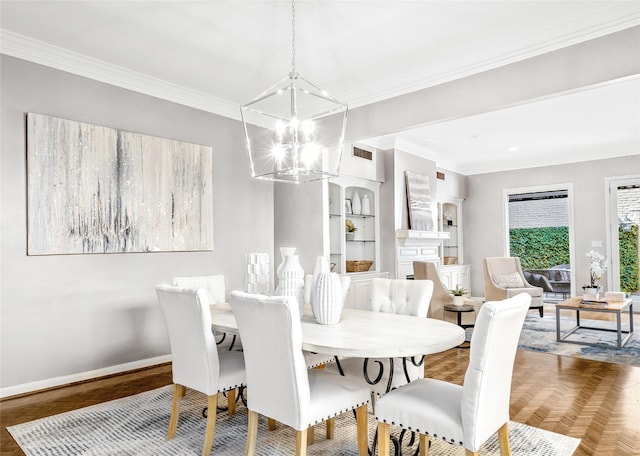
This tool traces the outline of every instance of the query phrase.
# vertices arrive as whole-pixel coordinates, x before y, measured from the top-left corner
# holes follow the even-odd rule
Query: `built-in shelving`
[[[332,180],[328,183],[330,204],[329,209],[329,230],[331,262],[335,264],[335,271],[339,273],[347,273],[346,262],[352,260],[366,260],[374,262],[368,272],[378,272],[379,252],[379,223],[376,217],[378,210],[378,193],[379,183],[367,181],[362,179],[341,177]],[[345,223],[349,219],[356,228],[354,239],[346,239]],[[369,213],[363,213],[365,195],[369,202]],[[353,213],[358,211],[355,199],[360,199],[360,213]]]

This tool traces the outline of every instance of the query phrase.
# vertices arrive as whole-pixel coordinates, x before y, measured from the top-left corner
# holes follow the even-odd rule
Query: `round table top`
[[[450,305],[445,305],[444,308],[446,311],[457,312],[468,312],[475,311],[475,307],[471,305],[467,305],[467,304],[460,306],[454,305],[448,304]]]
[[[343,309],[341,321],[335,325],[322,325],[317,322],[307,309],[301,321],[302,333],[302,349],[318,353],[340,356],[367,358],[376,357],[380,358],[403,357],[426,355],[441,352],[457,346],[465,340],[465,334],[463,329],[451,323],[435,319],[351,309]],[[228,306],[212,306],[212,329],[237,334],[237,325],[234,317]]]

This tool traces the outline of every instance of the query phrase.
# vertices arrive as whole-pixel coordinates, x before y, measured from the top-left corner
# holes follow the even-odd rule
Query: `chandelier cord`
[[[295,0],[292,0],[291,8],[292,26],[292,61],[291,65],[292,67],[290,75],[291,78],[297,78],[297,75],[295,65],[295,55],[296,57],[295,40],[296,33],[295,24]]]

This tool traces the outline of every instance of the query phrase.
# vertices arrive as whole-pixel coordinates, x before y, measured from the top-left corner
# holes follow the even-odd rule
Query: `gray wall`
[[[1,191],[0,289],[1,321],[1,388],[118,365],[168,354],[169,348],[164,319],[155,298],[154,285],[171,280],[174,275],[225,273],[227,290],[243,287],[244,254],[250,252],[268,252],[273,259],[273,184],[251,179],[241,126],[239,122],[6,56],[1,57],[1,147],[0,161]],[[25,115],[29,111],[162,137],[213,146],[214,252],[36,256],[26,256],[26,180]]]
[[[274,260],[275,268],[279,265],[282,259],[279,252],[280,247],[296,247],[296,253],[299,257],[301,265],[307,274],[312,273],[316,257],[321,256],[329,256],[328,243],[324,242],[323,232],[328,231],[327,215],[324,208],[325,195],[327,183],[322,181],[314,181],[302,184],[276,183],[274,187],[274,245],[276,256]],[[277,277],[274,277],[274,288],[278,283]]]
[[[602,253],[606,253],[605,198],[605,177],[625,176],[638,171],[640,164],[640,155],[625,157],[505,172],[481,174],[467,177],[468,194],[463,206],[464,227],[463,227],[465,263],[471,265],[471,290],[473,296],[483,296],[482,258],[489,256],[503,256],[505,243],[502,193],[503,189],[565,183],[573,183],[573,208],[575,239],[575,263],[577,287],[589,281],[589,272],[586,252],[592,249],[590,241],[602,241],[602,248],[595,248]],[[602,285],[607,289],[606,278],[603,278]]]

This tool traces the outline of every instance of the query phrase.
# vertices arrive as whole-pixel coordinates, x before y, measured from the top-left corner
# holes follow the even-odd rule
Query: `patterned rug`
[[[556,341],[556,321],[555,314],[547,315],[541,318],[535,313],[531,312],[525,320],[519,343],[519,348],[526,350],[583,358],[602,361],[640,366],[640,339],[635,328],[635,333],[622,349],[616,348],[616,332],[581,329],[571,334],[567,340],[574,340],[592,343],[608,344],[611,348],[588,346]],[[608,328],[615,328],[617,322],[613,321],[586,320],[581,318],[581,325]],[[561,317],[561,329],[563,334],[568,330],[575,326],[575,318]],[[622,314],[622,330],[628,330],[628,314]],[[639,317],[635,313],[634,324]]]
[[[171,406],[171,386],[166,386],[155,390],[11,427],[8,430],[27,456],[69,456],[144,455],[153,456],[200,455],[204,438],[205,420],[202,416],[203,406],[206,402],[203,395],[189,390],[183,400],[176,438],[170,441],[165,440]],[[510,439],[513,456],[571,456],[581,440],[512,422],[510,426]],[[334,440],[326,440],[324,425],[317,426],[315,443],[308,447],[308,456],[357,456],[355,421],[353,414],[345,414],[336,419]],[[247,409],[240,405],[235,416],[229,418],[225,412],[218,413],[212,456],[239,456],[244,454],[247,425]],[[280,424],[275,431],[266,431],[266,419],[260,417],[256,456],[295,455],[295,431]],[[435,441],[429,454],[435,456],[465,456],[462,448]],[[498,456],[500,451],[495,436],[481,450],[482,456]],[[370,415],[369,434],[372,438],[375,428],[375,420]]]

